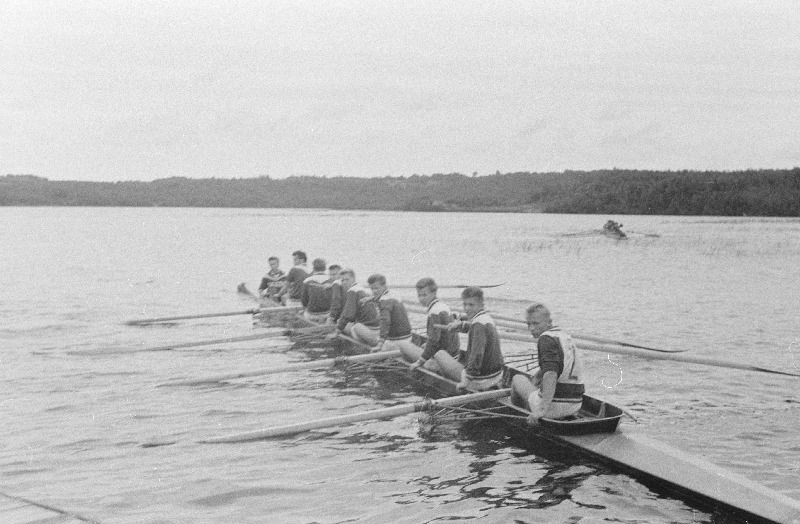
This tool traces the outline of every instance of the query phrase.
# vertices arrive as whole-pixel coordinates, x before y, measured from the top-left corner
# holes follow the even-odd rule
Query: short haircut
[[[276,256],[270,256],[268,260],[268,261],[272,262],[271,261],[279,262],[279,258]]]
[[[333,264],[328,267],[328,269],[331,273],[332,272],[336,271],[337,273],[341,268],[341,266],[337,264]]]
[[[462,299],[475,298],[479,299],[482,302],[484,299],[484,294],[482,289],[476,286],[469,286],[464,289],[461,294]]]
[[[386,278],[384,275],[376,273],[370,276],[367,281],[370,285],[377,282],[378,284],[382,285],[386,285]]]
[[[339,271],[339,275],[340,277],[343,275],[348,275],[354,279],[355,279],[355,274],[353,269],[349,268],[344,268]]]
[[[550,316],[550,312],[548,308],[544,304],[536,302],[528,306],[525,313],[529,316],[536,313],[541,313],[545,315],[549,318]]]
[[[326,267],[326,263],[325,259],[317,258],[313,260],[312,265],[314,271],[325,271]]]
[[[307,260],[307,256],[305,252],[299,250],[292,253],[292,256],[300,259],[304,262],[308,261]]]
[[[428,289],[432,292],[437,292],[438,288],[436,283],[433,278],[428,277],[424,277],[417,282],[415,286],[417,290]]]

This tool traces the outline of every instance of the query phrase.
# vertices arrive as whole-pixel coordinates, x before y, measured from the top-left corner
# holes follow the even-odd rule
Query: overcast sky
[[[732,170],[748,168],[792,168],[800,163],[800,3],[788,0],[772,2],[640,0],[622,1],[374,2],[170,1],[0,0],[0,174],[32,174],[56,180],[151,180],[165,177],[407,176],[411,174],[583,170],[608,168]]]

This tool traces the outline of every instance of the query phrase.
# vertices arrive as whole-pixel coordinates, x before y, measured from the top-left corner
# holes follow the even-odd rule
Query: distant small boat
[[[623,225],[613,220],[608,220],[604,226],[602,230],[604,234],[612,236],[619,239],[624,239],[628,237],[622,230]]]

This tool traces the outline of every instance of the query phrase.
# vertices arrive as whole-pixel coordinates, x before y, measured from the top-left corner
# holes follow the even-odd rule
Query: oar
[[[634,344],[627,342],[604,338],[591,335],[579,334],[572,334],[573,338],[606,344],[612,344],[627,347],[666,353],[678,353],[687,351],[687,349],[669,349],[657,348]],[[496,320],[497,325],[525,331],[527,331],[527,323],[511,317],[499,315],[492,313],[492,318]]]
[[[366,351],[372,351],[376,348],[367,344],[342,333],[338,333],[335,337],[347,341],[352,344],[357,346]]]
[[[174,344],[147,348],[123,348],[103,349],[81,350],[66,352],[72,355],[87,355],[128,353],[166,351],[175,349],[220,344],[274,338],[291,335],[297,332],[295,331],[282,329],[282,330],[243,336],[183,343]]]
[[[505,281],[504,283],[477,285],[479,284],[462,284],[440,285],[436,285],[440,289],[459,289],[468,287],[489,288],[494,288],[499,287],[505,285]],[[416,285],[403,284],[401,285],[390,285],[390,288],[403,289],[415,289]]]
[[[436,400],[426,400],[385,408],[333,417],[312,421],[213,438],[199,441],[201,443],[234,443],[288,436],[309,431],[332,427],[340,426],[362,421],[396,417],[433,408],[454,407],[476,402],[496,399],[505,397],[510,394],[510,388],[450,397]]]
[[[647,359],[675,361],[721,367],[731,368],[789,376],[800,377],[800,374],[770,369],[752,365],[704,357],[699,357],[669,353],[658,353],[632,348],[621,347],[614,345],[577,341],[576,345],[579,349],[639,357]],[[508,333],[500,333],[500,339],[528,342],[532,342],[532,337]]]
[[[284,365],[275,367],[203,378],[172,381],[160,384],[156,387],[171,386],[192,386],[225,381],[294,371],[330,368],[342,364],[352,364],[384,360],[399,357],[402,353],[398,351],[390,351],[351,356],[341,356],[333,358]]]
[[[257,302],[260,302],[259,297],[257,296],[248,289],[245,283],[240,283],[237,287],[237,292],[254,300]]]
[[[261,308],[257,307],[241,311],[214,313],[169,317],[164,317],[133,320],[124,323],[128,325],[140,325],[161,322],[182,320],[217,317],[241,315],[246,314],[255,314],[266,311],[286,311],[299,309],[299,306],[277,306],[273,307]]]
[[[593,336],[573,333],[573,338],[578,339],[602,343],[647,350],[666,353],[678,353],[688,351],[685,349],[664,349],[645,346]],[[499,326],[527,332],[527,325],[522,321],[509,317],[498,315],[491,313],[492,318],[495,320],[495,324]],[[425,314],[426,310],[417,304],[403,299],[403,303],[406,304],[411,311],[416,313]]]

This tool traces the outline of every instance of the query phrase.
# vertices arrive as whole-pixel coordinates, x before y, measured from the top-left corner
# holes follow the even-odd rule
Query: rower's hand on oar
[[[447,330],[450,331],[460,331],[462,327],[463,323],[459,320],[454,320],[446,325]]]
[[[325,339],[328,340],[333,340],[337,338],[341,335],[342,335],[342,332],[338,330],[334,330],[333,332],[327,335],[325,335]]]
[[[424,365],[425,361],[421,359],[419,359],[409,365],[409,371],[412,371]]]
[[[385,343],[385,339],[379,339],[377,345],[372,348],[370,352],[375,353],[383,351],[383,347]]]
[[[527,419],[527,423],[532,426],[536,426],[540,423],[539,420],[545,415],[546,409],[541,406],[533,406],[531,410],[530,414]]]
[[[462,390],[466,390],[468,387],[469,383],[468,376],[465,368],[461,373],[461,377],[460,382],[456,385],[457,389]]]

